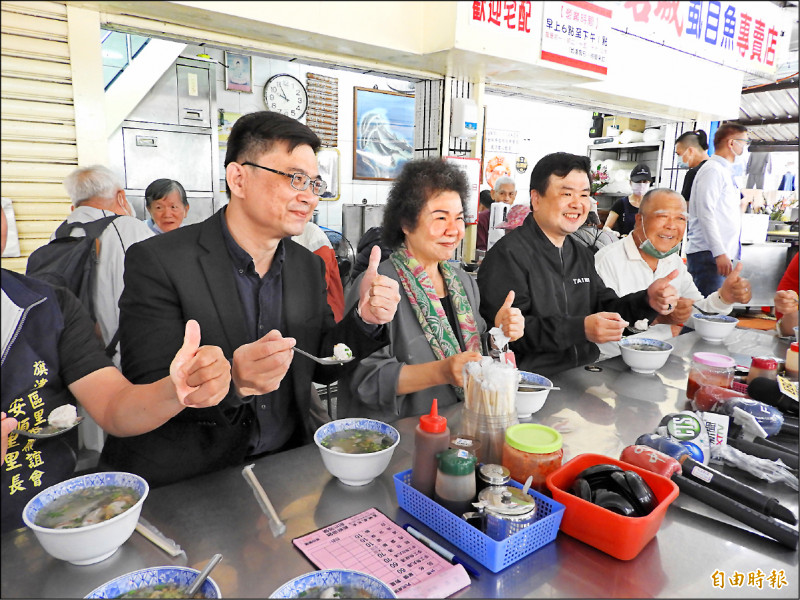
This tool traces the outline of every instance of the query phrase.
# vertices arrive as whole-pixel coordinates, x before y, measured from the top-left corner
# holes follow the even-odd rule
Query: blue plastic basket
[[[529,493],[536,499],[536,521],[503,541],[497,541],[488,536],[461,518],[410,486],[411,469],[393,475],[399,506],[493,572],[498,572],[554,540],[557,534],[565,508],[562,504],[551,499],[531,489]],[[522,489],[520,484],[512,480],[510,484]]]

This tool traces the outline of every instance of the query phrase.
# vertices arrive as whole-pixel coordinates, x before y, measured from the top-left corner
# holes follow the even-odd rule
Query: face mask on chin
[[[642,221],[642,230],[645,240],[639,245],[639,249],[647,254],[660,260],[665,258],[677,252],[680,248],[680,244],[676,244],[674,247],[667,251],[663,252],[657,249],[648,238],[644,228],[644,224]]]
[[[685,168],[683,169],[689,168],[689,165],[681,159],[680,158],[677,164],[678,168]]]

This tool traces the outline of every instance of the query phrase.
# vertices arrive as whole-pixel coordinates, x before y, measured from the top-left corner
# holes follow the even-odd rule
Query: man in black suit
[[[149,434],[124,439],[109,437],[103,450],[102,465],[137,473],[156,486],[230,466],[309,442],[317,426],[327,418],[312,397],[312,381],[327,383],[337,379],[345,367],[321,366],[292,351],[295,345],[318,356],[332,356],[335,343],[348,344],[357,360],[389,342],[383,325],[393,318],[399,297],[397,282],[377,274],[380,250],[375,248],[358,304],[337,325],[327,301],[323,261],[288,238],[302,232],[326,187],[319,174],[315,153],[321,142],[311,130],[294,119],[272,112],[256,112],[241,117],[231,130],[225,161],[229,204],[207,220],[145,241],[129,248],[125,266],[125,287],[120,302],[122,371],[135,383],[163,378],[182,339],[183,323],[190,318],[199,321],[205,344],[218,344],[231,362],[232,383],[227,397],[216,407],[185,412]]]

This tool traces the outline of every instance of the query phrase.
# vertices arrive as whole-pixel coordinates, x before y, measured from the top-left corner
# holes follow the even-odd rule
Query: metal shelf
[[[646,148],[648,147],[653,148],[661,148],[663,145],[663,140],[658,140],[654,142],[633,142],[625,144],[611,143],[588,145],[589,150],[612,150],[623,149]]]

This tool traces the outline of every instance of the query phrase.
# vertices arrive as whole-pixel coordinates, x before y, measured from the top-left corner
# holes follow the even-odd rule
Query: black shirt
[[[461,352],[465,351],[465,345],[461,333],[457,317],[450,296],[448,295],[440,299],[449,323],[458,341]]]
[[[693,182],[700,168],[704,165],[706,161],[703,161],[698,165],[689,169],[686,173],[683,184],[681,193],[684,198],[688,203],[690,199],[691,191]]]
[[[627,235],[634,229],[635,223],[635,217],[638,212],[638,207],[633,206],[630,202],[629,196],[617,200],[609,210],[619,215],[617,220],[612,229],[623,235]]]
[[[272,330],[286,331],[282,316],[282,271],[285,255],[283,240],[279,242],[270,268],[263,278],[257,273],[252,257],[236,243],[228,230],[224,211],[221,220],[224,240],[233,264],[237,289],[241,302],[241,307],[230,307],[234,310],[241,309],[252,337],[251,342],[258,340]],[[293,400],[291,377],[285,377],[276,391],[266,394],[253,396],[247,399],[255,414],[258,426],[250,443],[249,456],[283,448],[292,437],[299,421]]]

